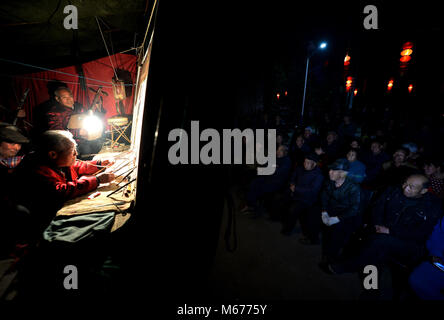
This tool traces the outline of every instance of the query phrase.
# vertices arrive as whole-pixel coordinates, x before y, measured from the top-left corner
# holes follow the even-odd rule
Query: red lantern
[[[347,77],[346,86],[346,90],[349,91],[352,85],[352,77]]]
[[[409,93],[411,93],[413,89],[413,85],[411,83],[408,88]]]
[[[390,91],[392,89],[394,81],[392,80],[390,80],[387,86],[388,91]]]
[[[411,42],[407,42],[403,44],[402,48],[400,61],[401,63],[400,67],[403,69],[407,68],[407,61],[408,63],[411,59],[411,55],[413,51],[412,48],[413,48],[413,44]]]
[[[351,57],[347,54],[345,57],[344,62],[344,66],[346,66],[350,65],[350,61]]]
[[[403,49],[405,50],[401,51],[401,56],[410,56],[412,53],[413,52],[412,49]]]
[[[411,60],[411,56],[405,55],[407,56],[402,56],[400,59],[401,62],[405,63]]]
[[[403,50],[407,49],[411,49],[413,47],[413,43],[411,42],[407,42],[403,44],[402,48]]]

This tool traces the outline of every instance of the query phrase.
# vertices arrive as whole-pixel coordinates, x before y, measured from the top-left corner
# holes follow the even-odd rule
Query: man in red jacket
[[[78,161],[76,158],[77,154],[76,143],[70,132],[61,130],[48,130],[42,135],[41,139],[38,143],[38,155],[26,172],[26,177],[27,183],[25,187],[27,191],[28,196],[26,200],[32,215],[34,215],[42,227],[47,225],[66,201],[87,193],[97,188],[99,184],[111,182],[115,178],[113,173],[105,172],[94,175],[100,168],[97,166],[110,166],[113,162],[109,160],[97,161]]]

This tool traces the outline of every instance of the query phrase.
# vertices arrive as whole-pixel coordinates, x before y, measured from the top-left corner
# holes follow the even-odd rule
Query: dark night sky
[[[203,76],[213,78],[214,82],[230,80],[232,87],[242,88],[249,82],[255,82],[261,73],[266,77],[271,75],[268,70],[270,63],[277,62],[293,68],[295,75],[305,72],[305,49],[308,41],[329,41],[327,50],[313,58],[314,69],[328,60],[330,66],[328,79],[340,79],[342,75],[338,75],[346,50],[350,49],[353,70],[359,80],[373,77],[377,83],[399,72],[399,49],[404,41],[413,41],[415,45],[411,73],[419,85],[422,79],[434,79],[427,82],[427,92],[442,92],[442,80],[437,71],[440,66],[439,57],[442,35],[442,21],[437,2],[423,1],[412,4],[405,1],[347,1],[310,1],[306,2],[282,1],[271,1],[267,3],[252,1],[215,2],[211,1],[160,1],[160,19],[162,59],[177,80],[193,84],[196,75],[195,86],[199,86]],[[123,6],[117,2],[98,2],[79,12],[80,23],[79,34],[80,58],[86,60],[106,55],[93,15],[103,16],[107,23],[121,31],[113,32],[115,51],[126,49],[132,45],[134,31],[140,41],[151,10],[145,10],[146,2],[139,0],[129,1]],[[60,11],[51,18],[51,25],[41,23],[24,27],[2,28],[3,44],[1,57],[11,57],[28,63],[35,62],[51,67],[73,64],[73,59],[63,54],[68,54],[73,37],[59,26],[64,16]],[[7,23],[21,22],[20,17],[42,22],[49,18],[57,5],[58,1],[44,1],[35,11],[35,17],[28,16],[26,1],[21,4],[4,4],[1,13]],[[378,30],[364,30],[362,23],[365,16],[362,10],[368,3],[378,7]],[[3,71],[24,72],[16,67],[2,66]],[[61,42],[60,34],[64,34],[65,42]],[[191,77],[187,82],[180,77]],[[200,72],[209,73],[205,75],[197,76]],[[42,28],[47,31],[42,38]]]

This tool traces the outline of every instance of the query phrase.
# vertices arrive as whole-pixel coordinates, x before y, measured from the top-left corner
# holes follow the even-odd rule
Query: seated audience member
[[[424,163],[424,171],[426,175],[430,181],[430,185],[429,192],[435,195],[441,199],[444,199],[444,172],[442,172],[443,163],[437,159],[426,159]]]
[[[70,132],[61,130],[47,130],[41,137],[37,144],[38,149],[35,157],[32,162],[26,162],[26,169],[22,171],[28,181],[25,191],[27,194],[28,206],[39,227],[46,227],[53,218],[58,210],[62,207],[64,202],[68,200],[87,193],[97,188],[98,184],[111,182],[114,178],[114,174],[103,172],[93,176],[100,169],[96,166],[107,166],[113,163],[109,160],[97,161],[79,161],[76,159],[77,153],[76,149],[77,145]]]
[[[372,188],[378,176],[382,170],[383,163],[387,162],[390,158],[383,150],[382,144],[378,141],[374,141],[371,145],[371,153],[363,154],[362,161],[366,166],[366,177],[363,182],[368,186]]]
[[[353,181],[354,182],[359,184],[363,181],[366,176],[366,167],[363,163],[358,160],[357,159],[358,152],[357,149],[356,149],[351,148],[347,153],[346,158],[348,162],[349,166],[349,171],[348,169],[347,177]]]
[[[344,141],[340,144],[339,153],[342,154],[346,154],[351,150],[349,149],[354,149],[358,152],[360,157],[362,157],[361,142],[359,138],[354,138],[348,141]]]
[[[426,244],[429,257],[429,261],[422,262],[419,266],[414,269],[409,278],[409,284],[419,298],[425,300],[444,300],[444,218],[442,218],[437,224],[434,229]]]
[[[283,133],[278,133],[276,137],[276,144],[277,148],[282,145],[285,145],[284,137]]]
[[[378,178],[379,182],[382,187],[393,186],[401,185],[405,181],[407,177],[419,171],[414,167],[406,162],[408,150],[401,148],[393,153],[393,159],[383,164],[383,170]]]
[[[348,162],[344,159],[339,159],[329,166],[329,179],[326,183],[321,194],[321,203],[322,207],[321,214],[322,222],[324,223],[322,237],[322,260],[320,264],[336,260],[349,239],[354,230],[356,223],[356,218],[359,213],[360,203],[360,187],[347,177],[347,173],[349,169]]]
[[[275,118],[274,125],[272,127],[276,129],[278,133],[279,132],[283,132],[287,130],[286,125],[284,119],[283,119],[278,115],[276,115]]]
[[[298,218],[300,219],[304,237],[301,241],[305,243],[319,243],[319,233],[317,225],[319,218],[318,212],[314,212],[311,210],[318,199],[324,178],[321,171],[317,166],[319,158],[316,154],[312,153],[306,156],[304,162],[303,166],[297,167],[290,180],[290,196],[292,204],[287,216],[283,216],[283,228],[282,233],[285,235],[291,235]]]
[[[337,129],[337,124],[335,124],[335,123],[328,113],[324,113],[324,116],[321,121],[319,128],[319,132],[321,136],[325,136],[327,135],[329,131],[333,131]]]
[[[438,200],[433,198],[428,192],[428,179],[422,175],[411,175],[401,188],[388,188],[378,199],[373,208],[371,228],[373,232],[365,241],[362,249],[355,255],[340,262],[326,266],[322,269],[329,273],[336,273],[359,272],[367,265],[381,266],[391,262],[395,262],[411,268],[419,263],[424,255],[426,242],[441,215],[441,206]]]
[[[7,124],[0,124],[0,198],[1,204],[0,217],[1,221],[0,226],[0,255],[10,253],[14,242],[24,240],[21,230],[25,230],[26,218],[29,213],[27,209],[19,205],[17,201],[20,185],[17,176],[16,171],[25,155],[19,153],[23,144],[29,143],[28,138],[21,134],[20,130],[15,126]]]
[[[308,126],[306,127],[305,127],[303,136],[306,144],[311,148],[313,148],[313,146],[319,143],[319,140],[312,127]]]
[[[408,150],[408,154],[406,158],[406,162],[411,166],[413,167],[417,167],[419,163],[421,156],[419,152],[418,151],[418,146],[414,143],[406,143],[402,145],[402,148]]]
[[[357,129],[355,124],[352,121],[351,116],[347,115],[346,114],[343,118],[343,122],[341,122],[338,128],[338,133],[339,137],[343,140],[349,140],[354,138]]]
[[[310,147],[306,144],[304,139],[302,135],[296,136],[295,143],[291,146],[290,151],[290,158],[292,162],[298,165],[302,164],[307,154],[310,153]]]
[[[329,163],[330,165],[329,160],[326,154],[320,145],[315,145],[313,149],[315,154],[319,157],[318,166],[321,170],[324,176],[328,176],[328,171],[329,171],[328,167]]]
[[[276,168],[275,172],[271,175],[267,176],[260,176],[256,178],[251,182],[249,190],[247,194],[247,205],[240,211],[243,212],[254,211],[257,207],[257,201],[262,197],[267,194],[273,193],[278,191],[284,186],[287,181],[290,172],[291,166],[291,162],[287,154],[287,147],[283,145],[277,148],[276,155]]]
[[[361,146],[361,144],[359,140],[360,139],[355,139],[357,138],[353,139],[350,141],[350,145],[349,146],[354,149],[359,150],[360,150]]]
[[[339,146],[337,140],[338,136],[335,131],[331,131],[327,133],[326,140],[322,145],[322,149],[326,154],[326,155],[331,162],[337,159],[339,151]]]

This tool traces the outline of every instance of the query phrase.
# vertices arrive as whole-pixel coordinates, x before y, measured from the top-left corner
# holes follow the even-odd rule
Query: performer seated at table
[[[94,190],[102,183],[107,183],[113,181],[115,177],[113,173],[104,172],[93,175],[97,172],[104,166],[109,166],[114,163],[112,160],[80,161],[76,159],[77,153],[77,145],[70,132],[61,130],[48,130],[42,134],[36,145],[37,149],[36,153],[33,157],[29,157],[25,166],[26,168],[22,173],[23,179],[27,180],[24,186],[26,197],[25,201],[30,209],[31,213],[41,227],[46,227],[55,215],[58,210],[63,206],[64,202]]]
[[[78,151],[80,156],[85,155],[97,154],[101,149],[103,144],[103,134],[96,139],[92,140],[88,138],[88,132],[83,128],[77,126],[71,127],[69,125],[70,120],[73,115],[84,113],[87,111],[81,104],[74,101],[73,95],[70,89],[66,87],[59,87],[54,92],[55,99],[56,103],[48,110],[42,120],[45,123],[34,123],[35,126],[40,127],[40,131],[43,132],[47,130],[69,130],[72,134],[78,146]]]

